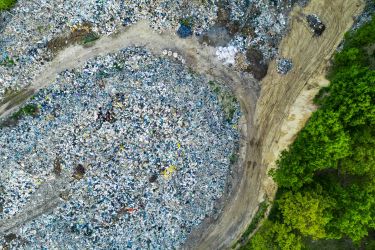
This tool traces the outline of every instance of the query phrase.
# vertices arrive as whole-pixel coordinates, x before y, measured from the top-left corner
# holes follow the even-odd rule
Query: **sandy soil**
[[[266,175],[268,170],[275,166],[275,162],[280,152],[293,142],[296,135],[316,108],[313,104],[312,100],[321,87],[329,83],[324,77],[328,63],[337,47],[342,40],[345,32],[351,27],[354,21],[353,17],[359,14],[365,5],[363,0],[313,0],[304,8],[296,7],[291,14],[291,21],[289,34],[284,37],[280,46],[280,56],[293,59],[294,67],[287,75],[277,74],[275,61],[271,62],[267,75],[261,82],[261,93],[257,102],[255,116],[247,119],[255,119],[248,124],[255,124],[248,131],[248,149],[243,167],[242,177],[238,185],[236,193],[228,200],[220,216],[209,224],[202,226],[202,230],[194,233],[187,242],[189,246],[185,248],[210,249],[226,249],[232,246],[246,229],[255,213],[259,202],[266,198],[273,200],[277,188],[272,179]],[[304,16],[311,13],[317,14],[328,27],[321,37],[314,37],[304,20]]]
[[[284,76],[277,73],[273,62],[267,75],[261,83],[261,96],[257,103],[256,118],[258,137],[262,145],[262,165],[268,169],[274,167],[274,163],[280,152],[293,142],[295,136],[305,123],[316,108],[313,104],[312,100],[321,87],[329,84],[325,78],[326,70],[332,55],[342,40],[344,33],[353,25],[354,17],[362,11],[364,6],[364,1],[360,0],[311,0],[310,4],[303,9],[297,7],[291,14],[291,31],[282,41],[280,48],[280,55],[293,60],[294,65],[293,70]],[[303,16],[312,13],[317,14],[328,27],[321,37],[313,37],[304,20]],[[273,197],[275,187],[269,179],[264,184],[264,189],[269,197]]]
[[[258,99],[258,86],[256,81],[247,75],[239,74],[228,68],[221,65],[215,58],[213,48],[201,46],[195,39],[182,40],[173,35],[160,35],[152,32],[145,23],[140,23],[121,33],[116,38],[103,38],[97,41],[95,45],[89,49],[77,46],[66,49],[46,68],[44,75],[38,77],[30,88],[35,89],[40,89],[53,81],[57,73],[67,68],[77,67],[93,56],[106,54],[131,45],[144,46],[159,54],[166,48],[178,52],[186,58],[188,66],[198,73],[206,74],[213,78],[225,82],[232,87],[241,103],[242,110],[245,115],[242,126],[241,156],[238,167],[233,169],[228,194],[222,202],[224,206],[219,214],[214,217],[210,218],[191,234],[183,249],[221,249],[230,248],[245,230],[255,213],[259,202],[266,198],[272,199],[276,190],[276,186],[266,174],[268,169],[272,168],[280,152],[292,142],[296,134],[303,126],[315,108],[312,104],[312,99],[322,85],[328,84],[324,77],[326,68],[329,60],[346,32],[353,23],[353,16],[359,14],[364,5],[363,0],[311,0],[310,4],[303,9],[299,8],[294,9],[291,14],[291,28],[289,34],[283,39],[280,49],[280,55],[293,59],[294,69],[285,76],[279,75],[276,71],[275,62],[271,63],[268,73],[261,83],[261,93]],[[319,15],[328,28],[321,37],[314,37],[304,21],[303,15],[313,13]],[[26,211],[16,216],[13,220],[0,222],[0,233],[13,229],[27,220]],[[0,117],[4,117],[14,111],[15,107],[7,110],[7,103],[0,107]]]

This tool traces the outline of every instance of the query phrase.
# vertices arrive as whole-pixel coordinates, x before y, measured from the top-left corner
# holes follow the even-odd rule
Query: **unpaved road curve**
[[[324,79],[325,70],[332,55],[343,38],[344,34],[353,24],[353,18],[363,10],[364,0],[310,0],[309,4],[303,9],[298,7],[291,12],[290,31],[282,40],[279,51],[281,56],[292,59],[294,65],[293,70],[284,76],[277,73],[275,61],[271,63],[266,77],[261,82],[261,93],[256,105],[256,114],[249,123],[255,125],[248,130],[248,145],[244,167],[237,192],[227,202],[221,215],[207,227],[203,225],[201,231],[194,232],[187,242],[186,250],[190,248],[207,249],[225,249],[230,248],[246,229],[255,213],[259,201],[266,197],[272,200],[275,194],[276,186],[266,174],[269,168],[273,167],[280,152],[293,142],[295,136],[305,123],[315,108],[311,101],[322,85],[328,81]],[[328,27],[321,37],[313,37],[302,15],[312,13],[318,15]]]
[[[28,88],[36,91],[51,84],[56,78],[58,73],[66,69],[76,68],[82,66],[87,60],[96,56],[103,55],[116,52],[121,49],[131,46],[140,46],[145,47],[150,50],[156,55],[161,54],[164,49],[168,49],[179,52],[186,60],[188,66],[198,73],[211,75],[222,80],[233,80],[228,82],[233,87],[241,83],[241,78],[248,82],[247,86],[254,90],[257,89],[257,82],[249,76],[243,77],[224,66],[216,60],[215,51],[213,47],[204,46],[200,45],[196,39],[181,39],[173,34],[159,34],[153,31],[145,21],[141,21],[124,30],[119,31],[118,35],[114,37],[104,37],[95,42],[92,47],[86,48],[79,46],[73,46],[61,51],[53,61],[47,65],[43,71],[44,73],[36,78]],[[13,107],[7,110],[8,102],[0,107],[0,119],[13,112],[18,106]]]
[[[191,68],[198,73],[207,75],[210,78],[218,80],[228,85],[233,89],[241,104],[241,108],[245,114],[241,120],[241,156],[238,163],[230,177],[230,184],[227,188],[226,194],[222,200],[217,204],[219,208],[225,203],[232,199],[238,191],[239,183],[250,182],[242,177],[244,163],[251,157],[247,156],[250,131],[254,127],[252,123],[255,110],[255,106],[259,90],[258,81],[249,75],[235,72],[230,68],[223,66],[221,62],[217,61],[214,48],[200,45],[196,39],[181,39],[173,34],[158,34],[151,30],[146,22],[138,22],[138,23],[123,31],[114,37],[105,37],[99,40],[91,48],[85,48],[81,46],[74,46],[61,51],[55,59],[44,69],[43,74],[38,76],[28,88],[29,90],[36,91],[53,83],[58,73],[64,70],[69,69],[76,68],[83,65],[86,61],[96,56],[108,54],[130,46],[144,46],[155,54],[161,54],[164,49],[176,51],[185,58],[187,66]],[[58,198],[61,191],[61,185],[56,185],[57,182],[68,183],[70,178],[66,175],[63,179],[53,180],[49,183],[44,183],[42,188],[39,189],[24,209],[11,218],[0,222],[0,235],[16,232],[21,225],[43,214],[48,213],[63,201]],[[246,199],[241,199],[243,208],[234,211],[234,214],[228,217],[228,212],[223,213],[231,220],[237,217],[240,222],[242,218],[238,216],[238,211],[243,211],[249,213],[251,207],[247,207],[251,203]],[[19,105],[9,108],[10,101],[0,107],[0,118],[4,118],[16,110]],[[69,190],[68,184],[63,186],[65,191]],[[205,223],[203,228],[210,226]],[[234,232],[237,228],[233,228]],[[228,238],[232,238],[231,234]],[[244,216],[248,217],[245,213]]]
[[[314,109],[312,99],[319,88],[328,62],[343,37],[345,31],[349,29],[353,22],[353,16],[359,14],[364,5],[363,0],[311,0],[310,4],[304,9],[296,8],[291,15],[291,32],[283,39],[280,50],[280,54],[293,60],[294,68],[287,76],[278,75],[275,69],[275,62],[271,63],[268,74],[261,83],[261,93],[258,101],[257,95],[258,89],[256,81],[250,77],[233,72],[216,61],[213,48],[200,46],[194,39],[182,40],[173,35],[159,35],[152,32],[145,23],[140,23],[130,28],[115,38],[104,38],[97,41],[96,45],[88,49],[77,46],[66,49],[47,67],[44,74],[34,81],[31,88],[39,89],[53,82],[57,73],[67,68],[73,68],[82,65],[86,60],[98,55],[103,55],[131,45],[144,46],[157,54],[165,48],[177,51],[186,58],[188,66],[192,67],[196,72],[209,75],[230,85],[235,91],[245,115],[243,120],[241,148],[242,155],[240,159],[238,168],[234,169],[231,179],[233,186],[228,190],[229,194],[223,202],[225,206],[217,217],[209,219],[190,235],[183,249],[221,249],[230,248],[235,241],[245,230],[255,213],[259,202],[266,195],[272,200],[275,190],[275,185],[266,175],[267,169],[273,166],[279,152],[290,144],[298,131],[304,124]],[[320,38],[313,38],[305,23],[300,17],[304,14],[314,13],[320,16],[327,26],[326,30]],[[0,222],[0,233],[14,229],[23,223],[25,212],[21,213],[11,220]],[[6,110],[7,104],[0,107],[0,117],[4,117],[13,110]],[[49,212],[45,210],[38,213]]]

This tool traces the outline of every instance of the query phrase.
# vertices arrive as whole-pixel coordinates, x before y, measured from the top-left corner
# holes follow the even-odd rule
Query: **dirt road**
[[[243,78],[239,74],[224,66],[220,62],[216,60],[215,51],[214,47],[203,46],[198,43],[197,39],[192,38],[188,39],[181,39],[174,34],[159,34],[154,32],[145,21],[141,21],[124,30],[120,30],[118,35],[114,37],[104,37],[95,42],[92,47],[86,48],[78,45],[70,47],[60,52],[54,60],[45,67],[44,74],[37,76],[29,87],[32,90],[38,90],[49,85],[55,80],[58,73],[66,69],[76,68],[82,66],[87,60],[96,56],[109,54],[130,46],[140,46],[145,47],[157,55],[160,55],[164,49],[172,50],[177,52],[185,58],[187,66],[191,67],[196,72],[202,74],[207,74],[213,77],[223,80],[228,80],[232,77],[235,82],[228,81],[233,87],[237,84],[239,78]],[[19,105],[9,108],[10,101],[0,106],[0,119],[13,112]],[[257,82],[249,77],[247,77],[249,88],[257,89]]]
[[[190,68],[197,73],[206,75],[212,79],[218,80],[226,84],[232,88],[240,101],[242,109],[245,115],[241,120],[241,156],[237,166],[233,167],[233,172],[224,199],[217,204],[218,207],[227,202],[227,198],[234,197],[240,184],[250,182],[242,177],[244,163],[251,157],[247,155],[248,141],[250,141],[248,132],[254,127],[252,123],[254,115],[256,101],[260,90],[258,82],[254,78],[247,74],[241,74],[225,66],[216,59],[215,50],[213,47],[203,46],[194,38],[186,39],[181,39],[173,34],[158,34],[152,31],[146,22],[140,22],[121,32],[115,37],[105,37],[99,40],[91,48],[85,48],[81,46],[76,46],[70,47],[59,53],[55,59],[45,68],[43,75],[38,76],[28,88],[30,94],[53,83],[58,73],[66,69],[76,68],[83,65],[88,60],[96,56],[108,54],[130,46],[144,46],[158,56],[166,49],[180,54],[186,61],[186,66]],[[48,183],[44,183],[45,188],[40,188],[26,207],[10,219],[6,220],[0,222],[0,235],[6,234],[16,231],[19,226],[28,221],[36,217],[49,212],[61,202],[58,197],[61,190],[58,185]],[[10,107],[12,100],[0,106],[0,118],[4,118],[16,110],[21,104]],[[206,224],[199,230],[205,230]],[[69,184],[64,188],[69,191]],[[245,198],[244,205],[247,203]],[[36,198],[43,197],[43,199]],[[230,219],[236,215],[234,214]]]
[[[315,109],[312,100],[321,87],[328,83],[324,76],[329,60],[343,38],[344,34],[353,24],[353,17],[359,14],[365,5],[363,0],[312,0],[304,9],[297,7],[291,12],[290,31],[283,39],[279,50],[281,56],[292,59],[294,65],[293,70],[284,76],[277,73],[275,61],[271,63],[266,77],[261,81],[261,94],[257,102],[255,116],[250,115],[248,124],[254,124],[248,131],[248,146],[242,172],[242,177],[239,182],[237,191],[228,199],[221,215],[215,221],[210,221],[209,226],[202,225],[202,230],[193,233],[187,242],[186,250],[190,248],[207,249],[225,249],[230,248],[246,229],[255,213],[259,202],[267,196],[271,201],[275,195],[276,185],[266,173],[269,169],[275,166],[275,162],[280,152],[293,142],[295,136],[302,127]],[[313,37],[312,33],[306,24],[303,15],[312,13],[318,15],[328,27],[321,37]]]
[[[279,75],[275,68],[275,62],[271,63],[268,74],[261,83],[261,91],[259,99],[257,82],[248,76],[239,74],[224,66],[215,59],[214,49],[209,47],[203,47],[194,39],[182,40],[173,35],[160,35],[152,32],[145,23],[138,23],[114,38],[102,38],[92,47],[88,49],[77,46],[66,49],[46,68],[44,75],[38,77],[30,88],[39,89],[53,82],[57,73],[64,69],[77,67],[81,65],[88,59],[98,55],[103,55],[131,45],[144,46],[159,55],[164,48],[179,52],[186,59],[188,66],[198,73],[205,74],[229,84],[235,91],[245,115],[243,120],[241,156],[238,168],[233,169],[231,179],[232,187],[228,188],[228,196],[222,201],[224,205],[221,212],[214,218],[210,218],[191,234],[183,248],[188,249],[218,249],[229,248],[245,230],[255,213],[259,202],[267,196],[272,199],[276,189],[274,184],[266,174],[268,168],[273,167],[279,153],[293,141],[295,135],[302,127],[315,108],[312,104],[312,99],[322,84],[326,84],[324,77],[325,69],[329,60],[346,32],[353,23],[353,16],[359,14],[365,3],[361,0],[311,0],[310,4],[304,9],[298,8],[294,9],[291,15],[291,31],[282,41],[280,49],[280,55],[293,59],[294,69],[285,76]],[[303,14],[316,13],[328,27],[321,37],[314,37],[303,20]],[[4,117],[12,111],[6,104],[0,107],[0,117]],[[4,222],[0,222],[0,228],[10,228]],[[17,215],[21,224],[24,217]]]
[[[361,13],[364,7],[364,0],[311,0],[310,4],[303,9],[297,7],[291,14],[291,31],[282,41],[280,48],[280,56],[293,59],[294,69],[285,76],[276,73],[275,62],[273,62],[267,75],[261,83],[261,96],[257,103],[256,117],[257,135],[262,144],[262,166],[268,169],[272,168],[280,152],[293,142],[297,133],[305,124],[311,114],[316,108],[313,104],[313,99],[321,87],[328,84],[325,75],[331,57],[342,40],[345,33],[353,25],[354,17]],[[321,37],[313,37],[302,17],[312,13],[317,14],[326,25],[327,29]],[[263,183],[265,191],[269,197],[273,197],[275,186],[270,178],[266,177]]]

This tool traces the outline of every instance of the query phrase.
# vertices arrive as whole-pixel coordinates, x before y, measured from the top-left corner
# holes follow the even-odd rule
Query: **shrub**
[[[3,10],[8,10],[14,6],[16,2],[16,0],[0,0],[0,11]]]

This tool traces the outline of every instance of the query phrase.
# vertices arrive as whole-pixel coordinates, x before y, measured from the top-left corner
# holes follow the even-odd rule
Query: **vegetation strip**
[[[311,249],[312,243],[327,240],[350,239],[355,246],[374,250],[375,242],[366,236],[375,230],[375,69],[374,59],[375,29],[375,17],[372,21],[357,30],[346,35],[343,49],[335,55],[332,67],[328,76],[331,83],[329,87],[322,89],[314,101],[320,108],[312,116],[289,149],[283,152],[277,164],[279,168],[271,173],[279,187],[274,206],[268,219],[252,239],[246,245],[245,249]]]
[[[259,204],[258,210],[255,215],[252,221],[245,231],[242,235],[239,241],[234,245],[234,249],[240,246],[239,250],[240,249],[244,249],[245,248],[241,245],[245,243],[247,243],[246,242],[251,234],[255,231],[260,222],[264,219],[266,213],[269,206],[267,199]]]
[[[12,8],[16,2],[16,0],[0,0],[0,11],[4,10],[8,10]]]

